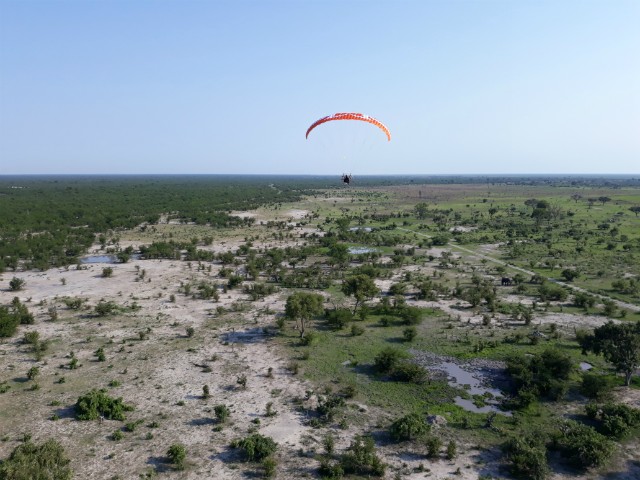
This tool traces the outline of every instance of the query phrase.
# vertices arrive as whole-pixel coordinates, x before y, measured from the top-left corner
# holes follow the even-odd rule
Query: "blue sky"
[[[0,174],[157,173],[337,174],[347,170],[357,174],[596,173],[640,174],[640,1],[486,0],[351,1],[347,0],[234,1],[152,0],[0,0]],[[316,129],[307,141],[303,133],[312,122],[325,115],[349,111],[366,113],[386,123],[393,135],[391,143],[374,127],[344,121]]]

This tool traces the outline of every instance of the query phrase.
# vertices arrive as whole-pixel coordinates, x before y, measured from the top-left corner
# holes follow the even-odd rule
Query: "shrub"
[[[546,449],[542,440],[538,437],[528,436],[530,437],[515,437],[506,442],[503,446],[512,473],[516,476],[533,480],[544,480],[550,473],[546,457]]]
[[[320,461],[319,473],[322,478],[335,479],[341,479],[344,475],[344,470],[341,464],[337,462],[332,463],[328,458],[322,458]]]
[[[111,267],[104,267],[102,270],[102,277],[104,278],[108,278],[112,276],[113,272],[113,268]]]
[[[17,277],[13,277],[9,282],[9,286],[11,291],[18,291],[22,289],[26,285],[26,281],[22,279]]]
[[[36,366],[32,366],[27,373],[27,376],[29,380],[35,380],[35,379],[39,374],[39,368]]]
[[[640,425],[640,410],[623,404],[610,403],[600,406],[593,404],[587,404],[586,409],[587,415],[598,422],[597,428],[602,433],[607,436],[619,439],[624,437],[634,428]]]
[[[264,477],[267,478],[271,478],[275,476],[276,471],[277,463],[275,459],[271,457],[267,457],[262,461],[262,465],[264,472]]]
[[[422,312],[419,308],[415,307],[406,307],[402,309],[402,310],[400,315],[405,325],[418,325],[422,322],[423,318]]]
[[[184,445],[177,443],[171,445],[168,450],[167,455],[172,463],[174,464],[176,469],[180,470],[184,469],[184,464],[186,457],[186,449]]]
[[[570,464],[579,469],[585,469],[604,465],[614,452],[614,443],[591,427],[574,421],[566,421],[560,428],[554,437],[554,447],[562,452]]]
[[[582,374],[581,393],[587,397],[593,399],[600,401],[609,400],[612,396],[612,390],[614,386],[614,382],[610,378],[593,373],[587,373]]]
[[[442,446],[442,440],[438,437],[432,436],[427,439],[426,443],[427,451],[427,458],[438,458],[440,450]]]
[[[191,326],[187,326],[189,327],[186,327],[186,336],[190,338],[194,336],[195,332],[195,328]]]
[[[364,334],[365,330],[364,328],[358,325],[355,324],[351,326],[351,335],[354,336],[359,336],[363,334]]]
[[[393,347],[387,347],[379,353],[376,356],[374,360],[374,366],[377,371],[381,373],[388,373],[392,371],[401,360],[408,358],[408,353]]]
[[[325,318],[328,325],[335,329],[341,329],[345,327],[349,322],[353,321],[353,315],[351,311],[347,309],[343,308],[339,308],[332,310],[325,310]]]
[[[409,361],[402,361],[397,364],[392,371],[392,379],[399,381],[417,383],[422,383],[426,381],[428,377],[427,371],[421,366]]]
[[[454,439],[448,442],[446,453],[446,459],[451,460],[455,458],[457,454],[457,445]]]
[[[314,331],[307,331],[304,336],[300,339],[300,343],[305,346],[310,346],[317,342],[319,338],[318,334]]]
[[[221,423],[225,423],[228,418],[229,417],[231,412],[227,406],[223,404],[219,405],[214,406],[214,411],[217,421]]]
[[[566,289],[561,286],[551,282],[543,282],[540,286],[538,290],[539,296],[542,301],[564,301],[568,297],[568,293]]]
[[[20,322],[20,320],[18,316],[12,313],[10,313],[8,308],[0,305],[0,337],[10,337],[14,335]]]
[[[78,298],[66,298],[65,297],[64,302],[67,307],[72,310],[77,310],[82,306],[83,300],[84,299]]]
[[[35,444],[29,441],[17,446],[6,460],[0,463],[0,478],[8,480],[20,480],[39,479],[46,480],[50,479],[61,480],[71,480],[73,474],[69,465],[70,461],[65,454],[63,447],[56,440],[49,440],[40,445]]]
[[[411,440],[428,432],[429,431],[429,427],[424,418],[423,415],[417,413],[413,413],[400,418],[391,424],[390,433],[397,441]]]
[[[116,430],[112,433],[111,438],[111,439],[115,441],[119,441],[123,439],[124,437],[124,435],[122,431],[120,430]]]
[[[122,398],[114,399],[105,394],[106,390],[96,390],[94,389],[85,395],[78,398],[75,407],[75,412],[77,420],[94,420],[102,416],[108,419],[119,420],[124,420],[125,416],[124,412],[133,410],[133,407],[123,403]]]
[[[410,342],[414,340],[417,335],[417,331],[415,327],[409,327],[403,330],[403,337],[405,341]]]
[[[344,406],[345,402],[343,398],[338,395],[334,394],[326,397],[318,396],[318,404],[316,408],[317,413],[321,415],[326,421],[332,421],[338,409]]]
[[[242,439],[238,439],[232,442],[231,447],[241,449],[247,461],[260,461],[272,455],[277,449],[277,444],[270,438],[257,433],[256,433]]]
[[[113,302],[109,302],[101,301],[94,307],[94,311],[97,316],[103,317],[111,314],[117,309],[117,305]]]
[[[386,466],[381,461],[375,452],[375,446],[373,438],[369,436],[356,436],[348,449],[347,453],[343,454],[340,460],[340,464],[344,473],[349,474],[371,475],[379,477],[383,476],[385,471]]]

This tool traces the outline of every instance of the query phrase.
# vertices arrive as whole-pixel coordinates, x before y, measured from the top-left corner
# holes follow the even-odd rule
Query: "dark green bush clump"
[[[506,442],[503,447],[511,471],[515,476],[526,479],[535,480],[543,480],[548,477],[550,471],[547,463],[546,450],[544,443],[540,437],[529,436],[527,437],[515,437]]]
[[[77,420],[94,420],[102,416],[108,419],[118,420],[122,421],[125,420],[125,412],[133,410],[133,407],[123,403],[122,398],[113,399],[106,394],[106,390],[98,390],[94,389],[87,394],[79,398],[74,406]]]
[[[553,441],[554,448],[560,451],[570,464],[576,468],[581,469],[585,469],[604,465],[612,455],[614,450],[614,443],[591,427],[574,421],[567,421],[554,436]]]
[[[167,455],[172,463],[174,464],[176,469],[180,470],[184,469],[184,464],[186,456],[186,448],[181,444],[172,444],[167,451]]]
[[[386,466],[375,453],[375,446],[373,438],[369,436],[357,436],[352,442],[347,453],[343,454],[340,460],[340,464],[344,473],[349,474],[369,475],[377,477],[384,476]]]
[[[277,449],[277,445],[271,438],[256,433],[242,439],[238,439],[232,442],[231,447],[234,448],[240,448],[242,451],[247,461],[260,461],[272,455]]]
[[[411,440],[424,434],[429,431],[429,427],[425,420],[423,415],[417,413],[413,413],[400,418],[393,423],[390,428],[390,433],[395,439],[400,441],[407,440]]]
[[[70,461],[66,456],[63,448],[56,440],[49,440],[40,445],[28,441],[16,447],[11,454],[8,459],[0,463],[0,479],[7,480],[71,480],[73,474],[69,465]]]
[[[589,404],[585,407],[587,415],[592,419],[598,421],[597,428],[603,435],[620,439],[629,434],[632,429],[640,425],[640,410],[623,404],[608,403],[604,405]]]

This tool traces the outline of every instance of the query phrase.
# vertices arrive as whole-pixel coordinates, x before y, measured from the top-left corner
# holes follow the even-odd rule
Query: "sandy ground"
[[[24,433],[30,433],[36,441],[57,437],[70,455],[76,478],[135,478],[154,468],[168,478],[204,478],[243,479],[247,468],[228,445],[235,438],[245,435],[257,418],[261,422],[257,430],[280,444],[278,478],[299,478],[304,472],[313,473],[318,464],[308,456],[322,449],[319,443],[324,431],[310,428],[291,400],[314,388],[287,370],[288,359],[282,358],[261,329],[273,325],[276,313],[284,311],[284,300],[279,293],[250,305],[248,310],[219,317],[212,312],[218,307],[229,308],[246,297],[237,291],[222,294],[219,302],[195,300],[178,292],[181,283],[215,279],[219,265],[210,272],[200,271],[184,262],[164,260],[138,260],[123,264],[88,264],[85,269],[54,269],[44,272],[21,272],[14,275],[25,280],[26,288],[20,292],[0,291],[0,303],[7,305],[16,294],[36,316],[36,324],[20,328],[20,332],[35,331],[52,343],[42,362],[36,362],[20,340],[22,333],[0,344],[0,381],[18,379],[9,392],[0,396],[0,430],[8,441],[0,442],[0,458],[9,454]],[[492,470],[486,465],[488,454],[460,445],[461,455],[454,461],[428,461],[421,452],[390,445],[380,447],[379,452],[391,467],[388,472],[403,471],[408,479],[423,478],[428,470],[430,478],[447,478],[460,468],[459,479],[477,479],[477,469]],[[124,432],[125,438],[117,443],[109,438],[124,423],[112,420],[83,422],[74,419],[72,407],[79,395],[93,388],[107,388],[111,396],[119,396],[136,408],[126,417],[129,422],[141,421],[135,432]],[[167,466],[165,457],[169,444],[181,441],[188,450],[188,469],[177,473]],[[92,307],[104,299],[127,308],[137,303],[139,310],[102,318],[92,314]],[[232,419],[218,432],[213,409],[218,403],[230,406]],[[39,391],[27,392],[26,371],[35,364],[40,368]],[[79,297],[85,300],[85,309],[78,313],[64,307],[63,297]],[[346,448],[357,431],[353,429],[338,432],[337,450]],[[68,364],[72,350],[82,366],[75,371],[60,367]],[[100,346],[104,346],[108,362],[97,362],[93,353]],[[49,322],[47,308],[56,305],[60,319]],[[373,424],[387,412],[374,412],[365,406]],[[247,375],[247,389],[241,388],[236,382],[238,375]],[[270,418],[265,415],[268,401],[279,414]],[[102,268],[113,267],[113,277],[102,278]],[[202,399],[202,385],[209,385],[211,398]],[[195,327],[194,337],[186,337],[187,326]],[[421,464],[428,469],[418,474],[412,471]],[[110,380],[117,380],[121,385],[108,388]],[[139,332],[147,332],[146,340],[139,340]],[[49,419],[54,413],[61,418],[55,422]],[[159,428],[147,427],[156,420]],[[271,366],[274,377],[266,375]],[[56,383],[63,375],[65,384]]]

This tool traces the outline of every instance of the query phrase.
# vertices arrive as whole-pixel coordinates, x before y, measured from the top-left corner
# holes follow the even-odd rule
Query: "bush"
[[[610,399],[612,396],[612,390],[614,386],[614,382],[610,378],[593,373],[584,373],[582,377],[581,392],[584,395],[588,398],[594,399],[598,401],[602,401]]]
[[[52,480],[71,480],[73,474],[69,465],[70,461],[65,454],[62,446],[56,440],[49,440],[40,445],[37,445],[29,441],[17,446],[10,455],[8,459],[0,463],[0,479],[13,480],[29,480],[33,479]]]
[[[365,330],[363,327],[354,324],[351,328],[351,335],[354,336],[359,336],[364,334]]]
[[[171,445],[167,451],[167,455],[172,463],[174,464],[176,469],[180,470],[184,469],[184,462],[186,458],[186,448],[181,444],[177,443]]]
[[[540,286],[538,290],[539,296],[542,301],[563,301],[567,299],[568,293],[566,289],[561,286],[551,282],[543,282]]]
[[[229,417],[231,412],[227,406],[223,404],[219,405],[214,406],[214,411],[217,421],[221,423],[225,423],[228,418]]]
[[[112,276],[113,272],[113,268],[111,267],[104,267],[102,270],[102,277],[104,278],[108,278]]]
[[[374,366],[377,371],[381,373],[388,373],[392,371],[401,360],[408,358],[408,353],[393,347],[387,347],[379,353],[376,356],[374,360]]]
[[[438,437],[433,436],[428,438],[426,442],[427,452],[427,458],[438,458],[440,450],[442,446],[442,440]]]
[[[26,285],[26,281],[22,279],[17,277],[13,277],[9,282],[9,286],[11,291],[18,291],[22,289]]]
[[[300,343],[304,346],[310,346],[316,343],[319,339],[319,335],[314,331],[307,331],[304,336],[300,339]]]
[[[386,468],[385,464],[377,456],[375,452],[375,446],[373,438],[366,436],[357,436],[352,442],[347,453],[343,454],[340,460],[340,464],[344,473],[349,474],[371,475],[379,477],[383,476]]]
[[[317,413],[321,415],[327,421],[332,421],[338,409],[344,406],[345,404],[344,398],[338,395],[334,394],[326,397],[318,396],[318,404],[316,408]]]
[[[405,341],[410,342],[414,340],[417,335],[417,331],[415,327],[409,327],[403,330],[403,337]]]
[[[264,470],[264,477],[267,478],[271,478],[275,476],[276,471],[277,463],[275,459],[271,457],[266,457],[262,462],[262,466]]]
[[[411,440],[424,434],[429,431],[429,425],[426,423],[423,415],[417,413],[413,413],[400,418],[391,424],[390,433],[397,441]]]
[[[8,308],[0,305],[0,337],[10,337],[14,335],[20,322],[19,317],[14,314],[10,313]]]
[[[350,322],[354,319],[352,312],[350,310],[343,308],[339,308],[332,310],[325,310],[325,318],[328,325],[335,329],[342,329]]]
[[[546,449],[542,440],[538,437],[529,436],[531,437],[518,437],[510,439],[503,447],[512,473],[516,476],[527,479],[536,480],[543,480],[548,477],[550,471],[547,463],[546,454]]]
[[[245,457],[248,461],[260,461],[272,455],[277,449],[277,444],[270,438],[256,433],[242,439],[235,440],[231,445],[232,448],[239,448],[242,450]]]
[[[579,469],[585,469],[604,465],[614,452],[614,443],[591,427],[574,421],[566,421],[560,428],[554,437],[554,447],[561,451],[571,465]]]
[[[117,305],[112,302],[107,302],[101,301],[94,307],[95,315],[102,317],[109,315],[117,310]]]
[[[446,453],[446,459],[451,460],[455,458],[457,454],[457,446],[456,441],[452,440],[448,442]]]
[[[422,383],[426,381],[428,377],[427,371],[421,366],[409,361],[402,361],[397,364],[392,371],[392,379],[399,381],[417,383]]]
[[[422,323],[423,317],[422,311],[416,307],[406,307],[402,309],[402,310],[400,315],[405,325],[414,326]]]
[[[102,416],[108,419],[118,420],[122,421],[126,419],[124,412],[133,410],[133,407],[123,403],[122,398],[114,399],[105,394],[106,390],[94,390],[83,396],[79,397],[75,405],[75,412],[77,420],[94,420]]]
[[[640,425],[640,410],[623,404],[610,403],[600,406],[593,404],[587,404],[586,409],[587,415],[598,422],[597,428],[604,435],[618,439],[622,439],[634,428]]]

